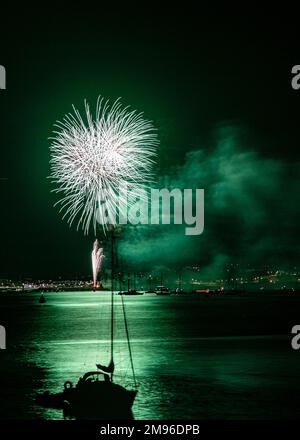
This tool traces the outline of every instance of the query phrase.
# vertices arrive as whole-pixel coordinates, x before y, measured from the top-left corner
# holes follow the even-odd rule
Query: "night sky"
[[[143,112],[157,127],[160,144],[155,172],[158,186],[168,181],[169,187],[204,188],[206,192],[205,207],[205,232],[198,237],[185,237],[179,227],[138,228],[126,232],[120,244],[120,254],[123,260],[145,269],[160,264],[175,266],[198,263],[213,276],[227,263],[236,262],[259,267],[264,264],[292,267],[298,265],[299,245],[299,120],[300,92],[291,88],[291,66],[300,63],[296,19],[263,14],[259,11],[238,15],[188,10],[157,10],[149,5],[149,10],[132,11],[115,7],[110,11],[82,9],[83,5],[71,10],[46,11],[42,14],[19,10],[17,15],[3,15],[0,33],[0,64],[5,66],[7,74],[7,90],[0,92],[0,144],[1,148],[0,179],[1,215],[0,277],[39,277],[43,278],[88,275],[90,271],[90,254],[94,233],[87,236],[68,225],[53,206],[57,200],[49,179],[49,139],[53,123],[70,110],[72,104],[83,109],[83,98],[94,104],[99,94],[113,100],[121,96],[123,103]]]

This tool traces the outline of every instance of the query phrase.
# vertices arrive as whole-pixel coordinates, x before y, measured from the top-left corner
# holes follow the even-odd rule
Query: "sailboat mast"
[[[125,308],[125,305],[123,295],[121,295],[122,308],[123,312],[124,322],[127,340],[128,349],[130,358],[130,361],[135,388],[137,388],[137,384],[134,367],[132,353],[129,335],[127,320]]]
[[[115,231],[112,227],[111,232],[111,364],[113,364],[114,338],[114,281],[115,273],[116,253],[115,242],[116,238]],[[130,360],[131,367],[135,388],[137,388],[137,384],[134,367],[131,347],[128,328],[127,319],[124,299],[122,294],[121,299],[124,321],[124,323]],[[113,381],[113,371],[111,374],[111,381]],[[128,280],[130,283],[130,275],[128,275]]]
[[[113,363],[113,359],[114,341],[114,277],[115,265],[115,261],[114,236],[114,231],[112,228],[111,235],[111,363]],[[113,373],[111,373],[111,382],[113,379]]]

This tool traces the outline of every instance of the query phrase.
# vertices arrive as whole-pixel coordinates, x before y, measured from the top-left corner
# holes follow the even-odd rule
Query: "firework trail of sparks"
[[[144,190],[152,179],[151,171],[158,144],[157,134],[152,122],[144,119],[142,114],[123,106],[119,99],[111,105],[99,96],[97,102],[95,116],[91,113],[89,105],[85,100],[85,113],[83,118],[78,110],[73,106],[73,113],[66,114],[61,123],[57,121],[50,148],[51,156],[51,172],[50,177],[57,188],[53,190],[63,196],[56,204],[61,204],[60,212],[64,212],[63,218],[67,218],[70,225],[77,219],[77,230],[81,226],[86,235],[92,225],[96,233],[97,223],[101,223],[105,233],[107,229],[107,223],[116,224],[115,213],[117,209],[123,214],[139,198],[144,198]],[[130,190],[125,197],[120,194],[120,189],[125,184]]]
[[[102,263],[105,257],[103,253],[103,248],[100,248],[99,242],[98,239],[96,239],[93,246],[92,255],[92,260],[93,280],[93,285],[95,289],[97,285],[97,277],[102,265]]]

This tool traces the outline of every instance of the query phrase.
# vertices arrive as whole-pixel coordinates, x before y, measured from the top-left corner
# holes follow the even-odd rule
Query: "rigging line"
[[[112,229],[111,240],[111,363],[113,363],[113,359],[114,341],[114,232]],[[113,381],[113,371],[111,374],[111,381]]]
[[[125,329],[126,333],[128,349],[130,358],[130,362],[132,371],[135,388],[137,388],[137,385],[135,373],[133,362],[131,347],[129,336],[128,326],[127,321],[126,315],[125,306],[123,295],[119,295],[121,296],[122,308],[123,312]]]

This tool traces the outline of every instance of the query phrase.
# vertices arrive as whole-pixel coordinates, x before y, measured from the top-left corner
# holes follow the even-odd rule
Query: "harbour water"
[[[164,296],[145,294],[141,296],[124,297],[126,308],[136,376],[139,384],[139,390],[133,409],[135,419],[180,420],[233,419],[292,419],[300,416],[300,352],[291,348],[291,327],[300,323],[300,297],[289,295],[254,295],[247,297]],[[7,332],[7,349],[0,351],[0,419],[63,419],[62,411],[42,408],[35,404],[36,393],[46,390],[60,392],[66,379],[75,382],[87,371],[95,369],[96,362],[107,363],[109,358],[110,312],[110,294],[106,292],[53,292],[45,294],[46,304],[38,304],[39,293],[1,294],[0,299],[0,320]],[[120,296],[116,295],[116,339],[115,344],[116,372],[115,379],[129,388],[133,385],[123,322]]]

